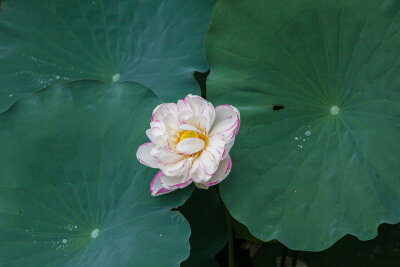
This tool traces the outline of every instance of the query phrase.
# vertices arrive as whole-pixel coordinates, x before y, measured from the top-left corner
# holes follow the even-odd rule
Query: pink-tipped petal
[[[162,195],[173,191],[176,189],[167,189],[164,187],[162,185],[160,181],[160,175],[162,175],[162,173],[160,170],[154,177],[150,184],[150,192],[152,196],[157,196]]]
[[[153,112],[150,123],[151,129],[152,134],[156,137],[165,134],[166,130],[166,125],[170,124],[171,122],[171,117],[174,121],[172,122],[177,125],[178,125],[178,114],[177,105],[174,103],[165,103],[156,107]],[[168,123],[164,122],[168,119]]]
[[[222,134],[225,138],[226,142],[230,142],[237,134],[240,127],[240,114],[238,110],[234,107],[229,105],[223,105],[215,107],[216,113],[216,118],[210,132],[210,136],[217,134]]]
[[[159,176],[160,182],[163,187],[167,189],[172,190],[179,188],[180,189],[186,187],[192,183],[193,182],[192,179],[182,176],[181,177],[173,176],[168,176],[163,173],[160,170],[161,174],[160,173]]]
[[[162,104],[157,106],[153,111],[152,117],[151,118],[151,122],[157,120],[162,120],[166,115],[171,114],[178,115],[177,106],[175,103],[164,103]]]
[[[196,132],[201,133],[201,131],[195,127],[191,125],[187,124],[183,124],[179,126],[179,130],[195,131]]]
[[[152,155],[156,158],[158,159],[160,164],[167,163],[172,163],[177,162],[185,158],[183,157],[185,156],[181,155],[174,150],[168,147],[169,146],[165,146],[163,147],[157,147],[153,150],[152,151]]]
[[[181,176],[186,175],[190,167],[190,162],[188,159],[184,159],[176,163],[170,163],[163,165],[162,169],[164,173],[168,176]]]
[[[184,100],[179,100],[177,104],[177,108],[179,112],[179,120],[181,124],[188,124],[193,126],[204,132],[208,133],[215,120],[216,114],[215,110],[212,104],[206,100],[198,96],[192,95],[187,95]]]
[[[217,184],[224,180],[229,174],[231,170],[232,164],[230,156],[229,155],[226,159],[221,161],[219,166],[217,170],[211,178],[210,180],[204,183],[202,183],[206,186],[212,186]]]
[[[151,152],[152,150],[155,146],[153,143],[149,142],[150,143],[145,143],[140,146],[137,151],[136,155],[140,163],[152,168],[158,168],[158,160],[153,156]]]
[[[201,154],[193,163],[190,169],[189,175],[195,182],[199,183],[203,183],[209,180],[216,171],[221,160],[225,147],[225,140],[223,136],[218,134],[208,138],[208,142],[207,147],[203,150]]]
[[[154,144],[156,143],[156,136],[153,134],[151,129],[147,129],[146,132],[146,134],[150,141]]]
[[[171,176],[181,176],[186,173],[190,167],[190,162],[188,158],[172,149],[167,146],[162,147],[157,147],[152,150],[151,154],[156,158],[158,162],[158,166],[166,175]]]
[[[229,155],[229,153],[234,143],[235,139],[235,138],[233,139],[228,143],[225,146],[225,147],[221,160],[222,160],[226,159]]]

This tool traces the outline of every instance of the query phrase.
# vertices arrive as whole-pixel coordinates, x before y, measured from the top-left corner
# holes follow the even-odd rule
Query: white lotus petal
[[[235,141],[235,138],[233,138],[229,143],[225,144],[225,147],[221,160],[223,160],[227,158],[228,155],[229,157],[229,153]]]
[[[234,107],[229,105],[222,105],[217,107],[216,108],[216,118],[210,132],[210,136],[217,134],[222,134],[225,138],[227,142],[230,142],[236,135],[239,129],[240,125],[240,114],[238,110]]]
[[[168,176],[161,172],[161,173],[159,176],[160,182],[164,188],[169,189],[169,190],[179,188],[183,188],[189,185],[193,182],[192,179],[188,178],[186,177],[188,176]]]
[[[191,124],[199,129],[204,132],[208,133],[215,120],[216,114],[215,110],[212,104],[204,99],[198,96],[193,95],[189,95],[184,99],[178,101],[177,106],[178,111],[180,115],[179,119],[181,123]]]
[[[151,153],[152,149],[156,146],[154,144],[149,142],[150,143],[145,143],[140,146],[137,151],[136,155],[139,161],[143,164],[149,167],[154,168],[159,168],[158,161],[155,157],[153,157]]]
[[[224,136],[218,134],[209,138],[208,141],[207,147],[203,150],[201,154],[193,163],[189,173],[190,177],[196,182],[200,183],[208,181],[216,171],[221,160],[225,147],[225,141]]]
[[[190,137],[191,138],[186,138],[181,141],[177,144],[176,149],[179,153],[186,155],[190,155],[198,152],[204,149],[205,143],[202,139],[198,138],[194,138]]]
[[[170,189],[166,189],[161,183],[160,179],[160,175],[164,174],[160,170],[153,178],[150,184],[150,191],[152,196],[157,196],[165,194],[173,191],[177,189],[178,188]]]
[[[206,150],[211,152],[218,161],[220,161],[221,160],[225,150],[226,146],[225,137],[219,133],[208,138],[208,143],[206,149]]]
[[[172,163],[177,162],[183,159],[185,157],[184,156],[179,154],[175,151],[166,146],[167,147],[154,147],[151,151],[151,155],[158,160],[160,164],[165,163]]]
[[[197,128],[191,125],[187,124],[183,124],[179,126],[179,130],[184,130],[193,131],[201,133],[201,131]]]
[[[208,181],[203,183],[206,186],[212,186],[217,184],[224,180],[229,174],[231,170],[232,164],[230,156],[229,155],[226,159],[221,161],[217,170],[214,174]]]
[[[165,121],[166,117],[173,121],[175,125],[179,124],[177,120],[178,116],[178,112],[176,103],[165,103],[160,105],[155,108],[152,115],[150,124],[152,132],[152,134],[156,137],[163,135],[166,131],[166,125]],[[171,121],[170,120],[167,124],[167,125],[171,123]]]
[[[153,134],[151,129],[147,129],[146,132],[147,137],[148,137],[153,144],[157,143],[156,142],[156,136]]]
[[[188,173],[191,165],[190,159],[184,158],[182,160],[178,162],[173,162],[164,164],[159,168],[168,176],[187,176]]]

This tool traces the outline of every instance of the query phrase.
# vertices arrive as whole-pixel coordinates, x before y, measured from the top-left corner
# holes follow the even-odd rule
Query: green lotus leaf
[[[346,236],[340,240],[330,248],[324,251],[316,253],[314,252],[297,252],[297,266],[320,267],[320,266],[333,267],[341,266],[346,267],[363,266],[370,267],[381,266],[388,267],[397,266],[400,261],[400,225],[388,225],[384,224],[379,227],[379,235],[373,240],[362,242],[351,236]],[[284,248],[282,244],[276,243],[272,243],[266,245],[257,255],[254,260],[254,267],[276,266],[282,256]],[[288,267],[294,256],[294,252],[287,252],[286,263]]]
[[[236,234],[241,238],[247,241],[254,243],[263,243],[263,242],[252,235],[247,228],[247,227],[236,220],[231,216],[230,215],[232,226]]]
[[[191,248],[190,257],[181,265],[184,267],[218,266],[217,262],[214,260],[214,256],[219,252],[227,241],[227,232],[224,211],[219,196],[217,187],[212,187],[207,190],[195,190],[189,199],[180,209],[185,218],[189,221],[192,233],[190,239]]]
[[[168,1],[156,0],[141,1],[137,0],[56,0],[4,0],[0,14],[0,111],[2,111],[24,95],[28,93],[52,84],[81,79],[92,79],[110,82],[121,81],[130,81],[139,82],[149,87],[164,101],[171,101],[189,93],[200,93],[200,89],[192,75],[195,70],[204,71],[208,69],[204,53],[204,35],[210,21],[211,11],[215,0],[172,0]]]
[[[233,167],[230,177],[220,187],[222,198],[233,217],[247,226],[252,235],[265,241],[278,239],[292,249],[313,251],[327,248],[344,235],[351,234],[363,240],[371,239],[377,235],[377,226],[383,222],[394,223],[400,221],[400,51],[400,2],[392,0],[349,0],[343,1],[307,0],[255,0],[250,4],[237,0],[220,0],[216,5],[206,42],[207,55],[211,70],[207,85],[207,98],[216,105],[230,103],[241,111],[242,126],[232,151]]]
[[[93,81],[82,81],[61,85],[56,85],[21,100],[0,116],[0,266],[177,266],[189,256],[189,243],[190,227],[182,215],[170,211],[179,206],[189,197],[191,190],[181,190],[172,194],[155,198],[150,196],[149,185],[155,171],[140,164],[136,158],[137,147],[146,140],[144,132],[147,127],[152,110],[160,101],[150,90],[136,83],[105,84]]]

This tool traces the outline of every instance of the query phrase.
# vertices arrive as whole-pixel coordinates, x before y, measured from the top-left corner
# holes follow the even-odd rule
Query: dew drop
[[[295,141],[296,140],[300,139],[298,137],[294,137]]]
[[[340,108],[337,106],[335,105],[330,108],[330,113],[333,115],[338,115],[340,112]]]
[[[306,130],[308,131],[304,131],[306,132],[304,133],[306,136],[310,136],[311,135],[311,131],[310,130]]]
[[[54,77],[58,80],[59,78],[60,80],[60,76],[56,75],[58,76]]]
[[[91,236],[93,239],[98,237],[99,233],[99,229],[95,228],[97,229],[95,229],[91,232]]]
[[[115,82],[119,81],[120,79],[120,74],[118,73],[112,76],[112,81]]]
[[[63,244],[67,244],[68,240],[67,239],[63,239],[62,242]]]
[[[13,94],[9,94],[9,97],[13,97]]]

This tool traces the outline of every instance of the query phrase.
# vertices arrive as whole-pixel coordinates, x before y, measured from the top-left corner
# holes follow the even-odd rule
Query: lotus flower
[[[140,162],[148,167],[160,169],[151,182],[150,191],[153,196],[161,195],[187,186],[194,182],[197,187],[204,189],[219,183],[227,177],[230,172],[232,164],[229,152],[233,145],[240,126],[240,113],[235,107],[228,105],[222,105],[215,108],[211,103],[198,96],[190,95],[176,103],[165,103],[158,106],[154,109],[151,119],[150,127],[146,133],[151,142],[145,143],[138,148],[137,157]]]

